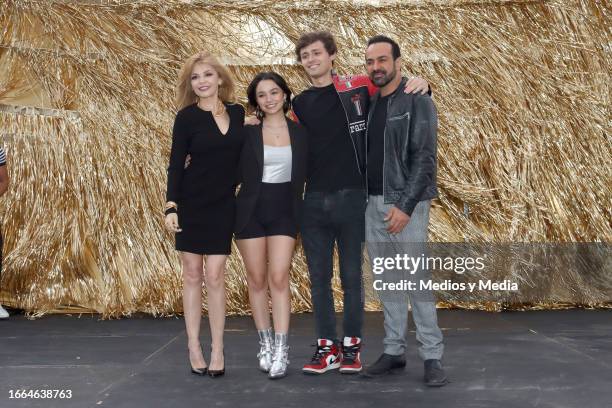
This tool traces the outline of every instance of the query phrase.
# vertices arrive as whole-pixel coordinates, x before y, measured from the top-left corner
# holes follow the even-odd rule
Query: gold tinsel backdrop
[[[364,44],[368,37],[382,32],[400,40],[406,73],[423,76],[431,83],[440,115],[439,142],[439,185],[441,193],[432,212],[431,239],[438,242],[610,242],[611,223],[610,59],[610,8],[606,0],[530,1],[301,1],[3,0],[0,6],[0,133],[9,158],[11,188],[1,203],[4,255],[0,302],[27,310],[34,316],[54,311],[98,311],[108,318],[140,311],[159,315],[182,311],[180,267],[171,236],[163,230],[162,216],[171,127],[174,115],[173,89],[182,60],[202,48],[221,56],[237,77],[239,97],[244,104],[246,83],[259,71],[272,69],[284,75],[297,93],[308,85],[301,67],[294,62],[293,45],[302,32],[325,28],[335,33],[339,48],[337,70],[341,73],[362,73]],[[612,301],[612,276],[606,263],[597,286],[583,283],[580,271],[559,268],[545,278],[548,284],[532,307],[568,305],[603,305]],[[227,264],[228,312],[249,313],[244,268],[236,251]],[[311,310],[308,281],[302,250],[297,251],[291,279],[293,311]],[[516,305],[457,298],[441,293],[445,305],[497,310],[504,307],[524,307],[518,298]],[[368,293],[367,308],[378,308],[375,297]]]

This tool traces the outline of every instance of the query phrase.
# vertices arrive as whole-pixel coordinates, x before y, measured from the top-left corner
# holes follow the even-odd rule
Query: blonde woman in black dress
[[[191,372],[198,375],[220,376],[224,374],[223,334],[225,321],[225,296],[224,271],[227,258],[231,251],[231,244],[235,215],[235,188],[237,167],[243,141],[244,108],[234,102],[234,84],[229,71],[207,52],[201,52],[187,59],[180,73],[177,90],[178,111],[174,124],[168,176],[165,224],[169,231],[175,233],[176,249],[180,252],[183,280],[183,302]],[[211,363],[207,366],[199,340],[202,302],[202,282],[204,278],[207,289],[208,311],[211,333]],[[190,165],[185,168],[186,155],[190,155]]]

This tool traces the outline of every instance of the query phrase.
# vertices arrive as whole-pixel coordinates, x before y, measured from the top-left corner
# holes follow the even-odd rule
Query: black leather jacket
[[[437,156],[437,111],[430,95],[422,95],[406,94],[404,90],[407,80],[403,77],[401,83],[388,100],[386,126],[384,132],[383,189],[384,203],[392,204],[410,216],[418,202],[424,200],[435,198],[438,194],[436,183]],[[376,93],[372,99],[367,122],[371,123],[371,116],[381,93]],[[367,145],[367,130],[366,132],[366,147]]]

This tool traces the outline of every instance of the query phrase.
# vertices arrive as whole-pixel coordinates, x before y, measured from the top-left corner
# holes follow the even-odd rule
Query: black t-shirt
[[[384,150],[384,132],[386,125],[387,107],[390,94],[384,97],[380,97],[377,102],[368,125],[368,151],[367,155],[368,191],[369,195],[383,195],[383,172]]]
[[[308,166],[306,191],[330,192],[350,188],[363,188],[363,178],[359,172],[355,149],[353,145],[349,134],[347,117],[333,83],[325,87],[311,87],[294,98],[293,103],[293,109],[299,120],[307,129],[309,134],[308,155]]]

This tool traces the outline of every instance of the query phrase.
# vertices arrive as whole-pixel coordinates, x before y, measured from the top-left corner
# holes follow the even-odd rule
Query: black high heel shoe
[[[208,369],[207,367],[203,368],[195,368],[191,367],[191,373],[195,375],[202,376],[206,376],[208,371]]]
[[[208,370],[208,375],[213,378],[223,376],[225,373],[225,359],[224,352],[223,350],[223,355],[224,365],[222,369],[218,370]],[[212,361],[212,356],[211,359]]]
[[[190,363],[191,373],[195,375],[202,376],[206,376],[208,371],[208,367],[200,368],[195,368],[192,366],[191,365],[191,361]],[[188,357],[189,355],[189,349],[188,351]],[[203,355],[203,351],[201,349],[202,353]]]

